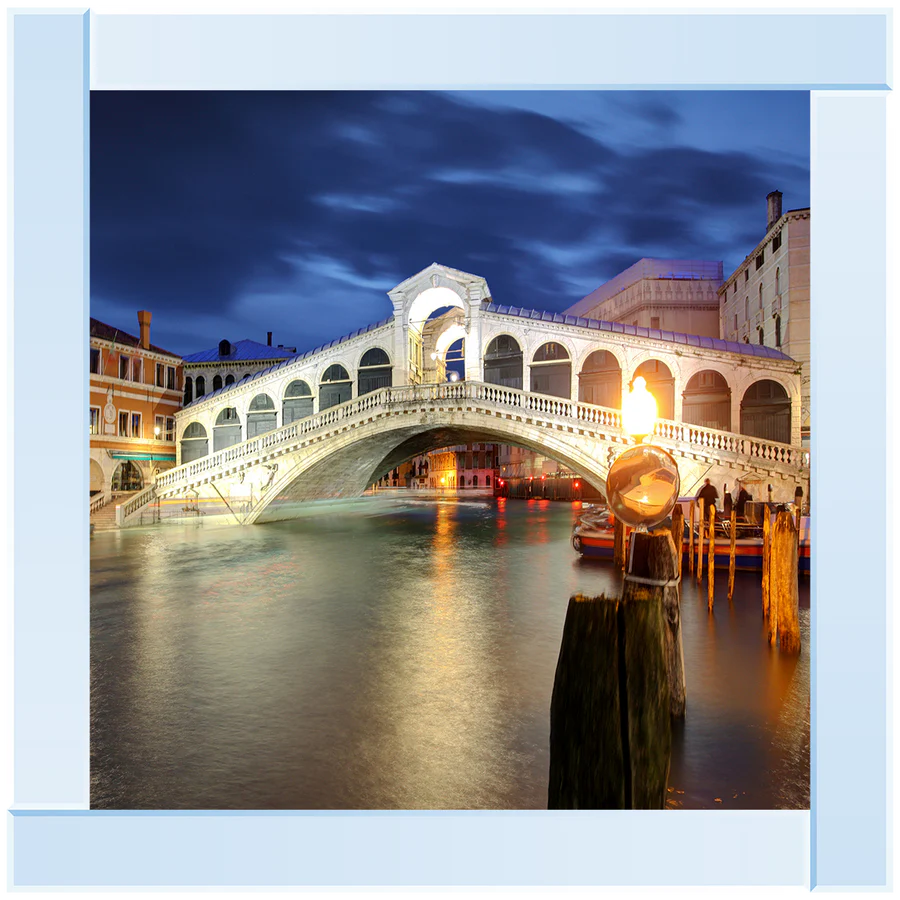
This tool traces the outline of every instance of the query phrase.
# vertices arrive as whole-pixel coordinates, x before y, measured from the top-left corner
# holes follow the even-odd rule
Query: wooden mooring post
[[[550,716],[550,758],[548,809],[664,809],[671,750],[671,724],[665,652],[666,623],[661,597],[631,600],[575,595],[569,601],[552,694]]]
[[[798,550],[799,530],[795,528],[791,513],[781,510],[775,517],[770,540],[770,617],[777,620],[777,633],[780,650],[791,653],[800,653],[798,563]]]
[[[703,553],[705,525],[705,501],[701,498],[698,502],[699,517],[698,515],[698,530],[697,564],[696,575],[698,583],[702,582],[703,564]]]
[[[623,570],[626,565],[626,536],[625,525],[619,518],[615,518],[614,525],[614,564],[618,569]]]
[[[734,587],[735,570],[736,560],[736,509],[732,507],[730,518],[730,542],[729,565],[728,590],[727,596],[729,602],[732,602]]]
[[[677,572],[679,579],[682,575],[683,555],[684,527],[684,515],[683,510],[680,504],[676,503],[671,515],[672,529],[672,536],[675,549],[677,564]]]
[[[769,506],[765,505],[763,509],[763,523],[762,574],[762,604],[763,614],[766,619],[770,620],[770,589],[769,577],[770,555],[770,531],[771,527]],[[774,638],[770,626],[769,637],[770,644]]]
[[[691,499],[689,509],[689,522],[688,555],[689,571],[692,575],[694,571],[694,535],[695,513],[695,501]]]
[[[708,554],[708,611],[712,613],[714,605],[715,565],[715,534],[716,512],[715,506],[711,504],[709,508],[709,531]]]

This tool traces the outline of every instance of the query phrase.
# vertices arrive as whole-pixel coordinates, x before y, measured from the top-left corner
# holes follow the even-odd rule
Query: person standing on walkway
[[[709,478],[704,480],[704,484],[698,492],[696,496],[698,500],[703,499],[706,509],[715,508],[719,495],[717,490],[711,483]]]

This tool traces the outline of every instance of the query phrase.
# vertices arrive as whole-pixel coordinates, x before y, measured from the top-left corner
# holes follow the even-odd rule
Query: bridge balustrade
[[[622,431],[622,411],[486,383],[472,381],[382,388],[213,454],[167,471],[157,476],[155,489],[162,490],[221,468],[228,469],[231,464],[265,454],[280,447],[288,447],[311,433],[328,429],[376,410],[407,403],[474,400],[497,407],[537,413],[577,425],[592,425]],[[809,464],[808,453],[800,448],[694,425],[658,419],[654,432],[658,438],[716,452],[742,454],[750,458],[804,468]],[[127,506],[132,509],[146,491],[131,500]]]

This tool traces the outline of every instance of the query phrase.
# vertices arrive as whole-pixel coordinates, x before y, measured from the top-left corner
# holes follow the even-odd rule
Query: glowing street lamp
[[[156,438],[158,440],[162,429],[158,425],[154,427],[154,434]]]
[[[646,380],[639,375],[633,382],[632,388],[623,401],[622,420],[624,430],[635,439],[636,443],[641,443],[646,436],[653,433],[658,411],[656,400],[646,387]]]

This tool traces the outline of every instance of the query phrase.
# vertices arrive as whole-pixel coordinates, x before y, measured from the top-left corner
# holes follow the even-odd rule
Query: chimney
[[[267,333],[267,344],[270,348],[272,345],[272,337],[273,333],[270,331],[268,332]]]
[[[767,221],[766,232],[770,229],[774,223],[778,221],[782,215],[782,200],[783,194],[779,191],[772,191],[767,196]]]
[[[149,349],[150,345],[150,326],[152,315],[149,311],[143,310],[137,312],[140,331],[140,346],[144,349]]]

